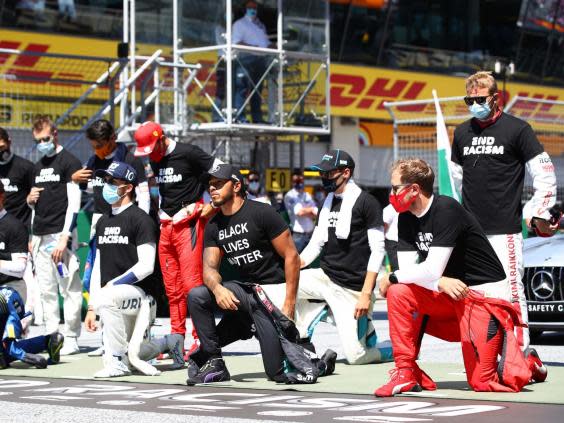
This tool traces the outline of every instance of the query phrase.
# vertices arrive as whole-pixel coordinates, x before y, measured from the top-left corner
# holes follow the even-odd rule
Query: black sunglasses
[[[38,144],[46,142],[50,142],[53,138],[53,136],[51,135],[48,136],[40,138],[34,138],[35,143]]]
[[[399,190],[403,187],[405,187],[413,185],[412,183],[408,183],[404,184],[392,185],[392,192],[395,194],[397,194]]]
[[[469,96],[465,96],[467,97],[464,97],[464,101],[468,107],[469,106],[470,106],[475,102],[480,105],[481,105],[485,104],[487,100],[490,96],[477,96],[473,97]]]

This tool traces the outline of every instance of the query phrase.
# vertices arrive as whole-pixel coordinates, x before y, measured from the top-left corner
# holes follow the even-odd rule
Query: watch
[[[389,275],[389,280],[391,284],[397,284],[398,282],[397,276],[396,276],[394,272],[391,272]]]

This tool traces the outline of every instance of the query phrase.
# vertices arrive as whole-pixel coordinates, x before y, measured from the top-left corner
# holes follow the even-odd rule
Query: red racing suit
[[[419,368],[415,361],[418,355],[423,334],[426,333],[450,342],[461,342],[468,384],[476,391],[519,392],[531,379],[531,372],[514,333],[515,326],[522,326],[517,313],[510,303],[501,299],[487,298],[478,292],[471,289],[469,296],[463,300],[455,301],[445,294],[432,291],[414,284],[393,284],[387,292],[388,314],[395,363],[397,368]],[[498,362],[498,354],[501,358]]]

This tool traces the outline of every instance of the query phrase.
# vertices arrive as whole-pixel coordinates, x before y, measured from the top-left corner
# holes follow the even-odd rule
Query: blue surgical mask
[[[125,194],[121,196],[118,194],[118,190],[121,186],[110,185],[112,184],[105,183],[103,188],[102,195],[104,199],[107,203],[111,205],[115,203],[121,199]]]
[[[42,142],[37,145],[37,149],[39,153],[43,156],[51,155],[55,150],[55,146],[52,140],[49,142]]]
[[[481,105],[475,102],[468,108],[472,116],[480,120],[484,120],[487,119],[491,112],[491,108],[488,102],[485,102],[485,103]]]
[[[257,13],[257,10],[254,8],[247,8],[246,11],[246,16],[252,18],[256,17]]]
[[[258,193],[260,189],[260,183],[258,182],[253,181],[248,183],[248,191],[254,194]]]

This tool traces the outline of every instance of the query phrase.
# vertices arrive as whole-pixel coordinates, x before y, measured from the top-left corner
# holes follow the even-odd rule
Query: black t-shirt
[[[44,235],[62,232],[68,205],[67,190],[67,183],[72,182],[71,175],[82,167],[80,161],[71,153],[64,149],[54,156],[41,158],[35,165],[34,172],[33,186],[43,188],[35,207],[35,214],[33,224],[33,235]]]
[[[8,212],[21,221],[28,227],[30,226],[31,212],[31,208],[27,205],[26,198],[30,191],[33,184],[33,178],[34,166],[32,162],[16,155],[15,154],[7,164],[0,164],[0,177],[5,189],[5,202],[4,207]]]
[[[401,213],[398,219],[398,236],[399,240],[398,251],[418,251],[420,262],[425,260],[430,247],[454,247],[446,267],[443,276],[460,279],[469,286],[500,281],[506,278],[503,267],[494,250],[474,216],[466,210],[455,200],[446,196],[435,196],[431,205],[426,214],[419,218],[409,212]]]
[[[144,244],[157,242],[158,236],[156,223],[142,210],[137,206],[133,204],[117,215],[102,215],[96,225],[96,247],[99,251],[101,279],[101,287],[105,286],[107,282],[122,274],[135,265],[139,260],[137,252],[137,247]],[[144,286],[143,282],[151,278],[147,278],[135,284],[146,291],[150,288]]]
[[[371,252],[368,240],[367,230],[372,228],[383,227],[383,218],[382,209],[377,199],[363,190],[352,208],[352,213],[350,233],[348,239],[337,239],[335,229],[342,203],[340,198],[335,197],[332,204],[329,220],[328,239],[322,250],[320,264],[323,270],[332,281],[341,286],[357,291],[361,291],[364,283],[369,259]]]
[[[103,197],[102,194],[104,183],[104,179],[100,177],[94,177],[92,181],[94,204],[94,213],[109,214],[111,213],[111,205],[106,202]],[[147,178],[146,178],[143,164],[141,160],[128,151],[122,161],[132,166],[137,173],[138,183],[146,182]],[[93,171],[103,169],[103,170],[107,169],[114,159],[113,158],[107,159],[101,159],[96,156],[93,163]]]
[[[271,242],[289,227],[272,206],[246,199],[241,209],[231,216],[225,216],[220,212],[205,226],[204,247],[219,247],[227,261],[238,271],[242,282],[266,284],[285,283],[284,260],[278,255]]]
[[[167,155],[158,163],[152,162],[151,165],[155,175],[156,181],[159,185],[159,193],[161,197],[161,209],[171,216],[180,210],[183,206],[197,201],[202,195],[205,188],[200,179],[203,173],[208,171],[211,167],[214,161],[213,157],[205,152],[197,146],[186,144],[177,143],[171,154]]]
[[[11,253],[21,253],[26,254],[28,251],[28,231],[24,224],[20,220],[8,213],[4,217],[0,218],[0,260],[11,260]],[[20,280],[20,278],[0,273],[0,285],[4,284],[11,281]]]
[[[522,208],[521,202],[526,162],[544,151],[530,125],[521,119],[503,113],[494,124],[482,129],[473,118],[456,127],[452,149],[452,161],[461,165],[463,169],[462,201],[465,208],[475,215],[486,234],[498,234],[517,233],[521,232]]]

